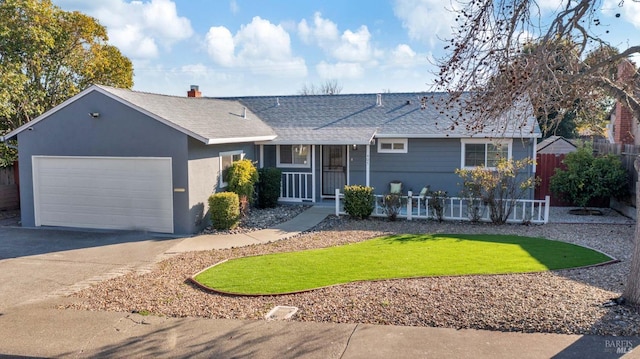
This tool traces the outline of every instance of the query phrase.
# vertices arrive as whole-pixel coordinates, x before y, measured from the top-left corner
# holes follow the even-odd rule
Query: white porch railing
[[[290,172],[282,172],[281,188],[279,201],[290,202],[315,201],[313,195],[313,186],[312,173]]]
[[[536,200],[520,199],[516,200],[511,213],[507,221],[509,223],[525,223],[546,224],[549,219],[550,197],[546,196],[545,200]],[[406,220],[435,218],[435,213],[430,209],[429,202],[433,198],[427,197],[413,196],[411,191],[407,196],[402,196],[403,200],[406,204],[398,214],[397,218],[406,218]],[[472,211],[468,210],[472,207],[471,199],[456,197],[449,197],[444,200],[444,220],[471,221]],[[375,195],[375,206],[371,217],[386,217],[387,215],[384,210],[384,195]],[[335,214],[338,216],[347,214],[344,209],[344,194],[340,193],[340,189],[336,189]],[[479,214],[479,221],[486,222],[491,222],[489,209],[486,205],[481,205],[477,213]]]

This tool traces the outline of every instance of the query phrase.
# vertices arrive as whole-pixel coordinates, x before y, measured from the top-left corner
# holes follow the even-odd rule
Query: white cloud
[[[206,40],[208,53],[212,60],[218,64],[225,66],[232,66],[235,61],[235,47],[233,37],[230,31],[224,27],[211,27],[206,35],[205,40]]]
[[[354,79],[363,77],[365,70],[363,66],[359,63],[352,63],[342,62],[331,64],[322,61],[316,66],[316,70],[319,76],[324,79]]]
[[[243,26],[233,37],[226,27],[212,27],[206,37],[206,43],[209,55],[216,64],[228,67],[241,67],[246,68],[254,72],[279,76],[291,76],[295,77],[306,76],[307,70],[304,59],[292,55],[291,46],[289,34],[279,25],[275,25],[268,21],[256,16],[251,23]]]
[[[341,37],[341,44],[333,51],[334,57],[340,61],[349,61],[358,62],[371,60],[372,54],[372,50],[369,42],[371,37],[367,27],[363,25],[355,32],[348,30],[345,31]]]
[[[605,0],[602,8],[607,9],[606,13],[613,15],[619,13],[623,19],[630,23],[635,27],[640,29],[640,3],[633,1],[625,1],[623,5],[619,7],[620,1],[618,0]]]
[[[117,47],[127,56],[137,58],[146,58],[157,57],[160,53],[158,46],[162,46],[165,50],[170,50],[171,46],[177,42],[187,39],[194,34],[189,19],[178,15],[175,2],[170,0],[130,1],[120,0],[103,0],[87,2],[68,0],[57,0],[56,4],[68,10],[78,9],[98,19],[101,24],[107,27],[110,43]]]
[[[438,0],[395,0],[394,9],[394,14],[402,21],[403,25],[408,31],[410,38],[428,43],[433,46],[439,38],[444,39],[452,37],[452,29],[455,25],[455,14],[446,7],[451,7],[451,2]]]
[[[355,31],[347,29],[341,35],[336,23],[328,19],[323,18],[321,13],[315,12],[313,20],[313,24],[310,26],[306,19],[299,22],[298,27],[298,34],[302,41],[307,44],[315,44],[325,51],[328,55],[340,62],[366,62],[372,60],[378,52],[370,45],[371,35],[366,25],[363,25]]]
[[[403,67],[410,67],[414,65],[417,57],[417,55],[409,45],[405,44],[400,44],[391,52],[390,61],[391,64],[396,66]]]
[[[153,58],[158,56],[159,51],[154,38],[144,35],[140,28],[134,25],[126,25],[109,31],[110,37],[110,42],[120,49],[121,52],[130,57],[144,59]]]

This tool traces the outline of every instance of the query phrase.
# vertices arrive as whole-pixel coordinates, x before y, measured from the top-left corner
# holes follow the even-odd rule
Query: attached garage
[[[209,224],[208,197],[220,189],[222,169],[221,158],[225,153],[242,153],[248,158],[256,158],[256,142],[273,140],[276,136],[273,130],[238,101],[170,96],[139,92],[98,85],[94,85],[6,135],[0,141],[17,139],[19,160],[21,221],[24,227],[50,226],[83,228],[141,230],[182,235],[196,233]]]
[[[171,158],[49,156],[32,156],[35,226],[54,226],[107,229],[147,230],[152,232],[173,233],[173,194]]]

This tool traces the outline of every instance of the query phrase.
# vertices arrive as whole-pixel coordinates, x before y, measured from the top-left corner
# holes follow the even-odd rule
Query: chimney
[[[635,120],[629,107],[622,102],[618,101],[615,108],[615,117],[613,131],[614,142],[620,144],[634,144],[634,128],[633,124]],[[636,70],[634,64],[627,60],[623,60],[618,66],[618,81],[624,82],[627,81],[634,76]]]
[[[201,97],[202,95],[202,94],[199,90],[199,86],[195,85],[191,85],[190,88],[191,89],[187,92],[187,96],[190,97],[195,97],[193,98]]]
[[[242,114],[243,119],[246,119],[247,117],[247,111],[246,107],[243,107]]]
[[[376,107],[381,107],[382,105],[382,94],[377,94],[376,97]]]

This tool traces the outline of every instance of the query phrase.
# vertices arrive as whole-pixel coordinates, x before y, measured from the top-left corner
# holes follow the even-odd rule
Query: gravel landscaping
[[[78,309],[118,311],[147,311],[160,316],[247,319],[262,319],[275,305],[294,306],[300,308],[292,320],[322,322],[383,324],[482,329],[506,331],[579,334],[618,335],[632,336],[640,334],[640,310],[622,305],[603,305],[620,296],[626,281],[634,231],[634,224],[590,224],[552,223],[540,226],[475,224],[467,223],[439,223],[431,221],[390,221],[379,219],[358,221],[330,216],[313,230],[297,237],[269,244],[223,250],[184,253],[159,262],[151,272],[131,273],[101,283],[73,295],[74,301],[68,307]],[[190,284],[187,278],[207,267],[225,259],[259,254],[292,251],[352,243],[383,235],[396,233],[469,233],[512,234],[561,240],[601,250],[621,262],[597,267],[526,274],[422,278],[353,283],[289,295],[254,297],[238,297],[207,293]],[[289,211],[293,216],[295,206],[283,206],[264,215],[257,227],[274,225],[277,212]],[[256,229],[246,222],[237,231],[248,231]],[[259,212],[252,212],[251,217],[260,217]]]

